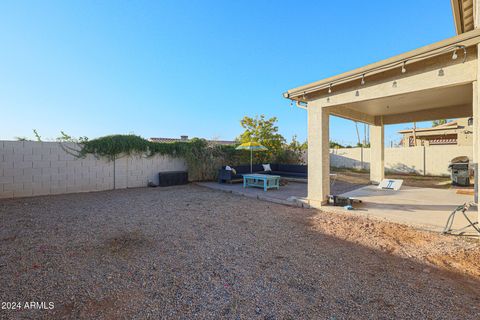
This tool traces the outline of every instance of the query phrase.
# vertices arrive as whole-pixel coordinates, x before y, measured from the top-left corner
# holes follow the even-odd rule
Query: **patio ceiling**
[[[341,117],[358,121],[370,123],[376,123],[376,117],[382,117],[382,123],[387,124],[417,121],[426,121],[446,118],[467,117],[472,116],[472,99],[473,97],[471,84],[465,84],[456,86],[436,88],[397,95],[382,98],[351,103],[329,107],[331,114]],[[358,113],[366,115],[366,119],[359,118],[356,114],[352,114],[353,109]]]

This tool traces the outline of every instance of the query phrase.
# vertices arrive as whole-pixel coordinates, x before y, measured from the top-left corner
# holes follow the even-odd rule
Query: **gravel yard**
[[[480,319],[480,245],[478,241],[444,236],[410,229],[406,227],[356,216],[289,207],[190,185],[177,187],[132,189],[83,194],[75,194],[0,201],[0,301],[7,302],[45,301],[54,303],[54,310],[0,310],[0,318],[79,318],[130,319],[157,318],[298,319],[359,319],[425,318],[434,319]]]

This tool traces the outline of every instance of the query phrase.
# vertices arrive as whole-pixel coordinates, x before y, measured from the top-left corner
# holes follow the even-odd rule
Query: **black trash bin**
[[[163,187],[169,186],[178,185],[188,184],[188,172],[186,171],[171,171],[169,172],[160,172],[159,175],[159,182],[158,186]]]
[[[470,178],[469,161],[468,157],[458,157],[453,159],[449,165],[449,170],[451,171],[451,175],[452,185],[465,186],[470,186]]]

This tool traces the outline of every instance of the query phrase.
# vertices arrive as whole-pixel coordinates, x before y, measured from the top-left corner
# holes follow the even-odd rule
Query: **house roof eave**
[[[299,100],[302,95],[325,89],[332,84],[348,83],[357,79],[363,75],[368,73],[369,75],[376,74],[398,67],[402,62],[414,59],[418,60],[425,60],[436,52],[441,52],[447,48],[452,47],[452,52],[456,46],[463,46],[468,47],[480,43],[480,29],[476,29],[471,31],[416,49],[402,54],[349,71],[311,83],[288,90],[283,93],[283,97],[294,100]],[[427,56],[423,59],[422,56]]]

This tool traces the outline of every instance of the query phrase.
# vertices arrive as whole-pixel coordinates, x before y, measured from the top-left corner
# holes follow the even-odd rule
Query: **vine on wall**
[[[182,142],[162,143],[149,141],[139,136],[133,135],[110,135],[96,139],[77,142],[80,148],[76,153],[76,157],[84,157],[88,154],[93,154],[99,157],[104,157],[112,161],[121,157],[128,155],[144,155],[148,157],[156,155],[166,155],[178,158],[182,158],[186,161],[188,168],[190,181],[199,181],[216,180],[218,169],[224,164],[236,165],[247,162],[247,156],[245,152],[240,152],[235,150],[235,146],[210,143],[203,139],[195,138],[187,142]]]
[[[188,168],[190,181],[203,181],[216,180],[219,168],[224,165],[236,166],[241,164],[245,165],[250,163],[250,152],[242,150],[242,151],[235,150],[236,146],[230,145],[222,145],[202,139],[194,138],[186,142],[177,142],[165,143],[153,142],[136,135],[110,135],[91,140],[83,139],[76,141],[72,139],[64,141],[76,142],[80,149],[75,150],[71,149],[68,151],[78,157],[84,157],[88,154],[92,154],[98,157],[104,157],[112,161],[121,157],[131,155],[140,155],[150,157],[156,155],[162,155],[185,159]],[[289,163],[299,163],[299,154],[295,149],[290,146],[286,146],[275,153],[266,160],[263,154],[254,153],[254,163],[270,162]]]

